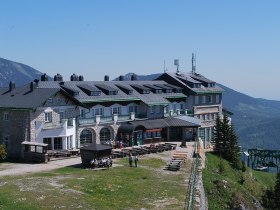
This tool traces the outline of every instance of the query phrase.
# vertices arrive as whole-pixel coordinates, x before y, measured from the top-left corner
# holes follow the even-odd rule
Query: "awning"
[[[136,126],[131,124],[121,124],[119,128],[118,127],[118,132],[121,133],[132,133]]]
[[[152,119],[154,120],[149,120],[137,121],[129,122],[136,127],[139,126],[141,126],[146,127],[144,128],[148,130],[153,129],[157,129],[161,128],[168,127],[168,125],[165,120],[166,119]]]
[[[23,141],[21,144],[25,145],[38,146],[48,146],[48,144],[36,142]]]
[[[201,126],[200,120],[198,119],[186,116],[180,116],[176,117],[169,117],[162,119],[145,120],[141,121],[134,121],[129,123],[135,126],[135,127],[139,126],[143,126],[146,130],[159,129],[169,127],[192,127],[192,128]]]

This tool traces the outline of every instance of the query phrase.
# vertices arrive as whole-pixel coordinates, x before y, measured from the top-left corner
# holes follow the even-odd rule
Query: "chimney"
[[[58,73],[54,76],[54,81],[63,81],[63,77]]]
[[[79,79],[78,75],[77,75],[74,73],[73,73],[70,78],[70,81],[79,81]]]
[[[12,81],[10,81],[9,86],[9,90],[10,92],[15,89],[15,83]]]
[[[109,76],[107,75],[104,76],[104,81],[109,81]]]
[[[42,76],[41,74],[41,81],[48,81],[48,77],[45,72]]]
[[[131,77],[131,81],[136,81],[137,79],[137,75],[136,74],[132,74]]]
[[[32,81],[30,84],[30,91],[32,92],[34,89],[34,83]]]
[[[79,81],[84,81],[84,78],[81,74],[79,77]]]
[[[119,76],[119,81],[124,81],[124,76],[122,75]]]

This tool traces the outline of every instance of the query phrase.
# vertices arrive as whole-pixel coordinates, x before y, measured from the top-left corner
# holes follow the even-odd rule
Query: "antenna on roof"
[[[165,60],[164,61],[164,74],[166,71]]]
[[[196,54],[192,53],[192,74],[195,74],[196,72]]]
[[[176,73],[179,73],[179,59],[174,59],[174,65],[177,66],[177,70]]]

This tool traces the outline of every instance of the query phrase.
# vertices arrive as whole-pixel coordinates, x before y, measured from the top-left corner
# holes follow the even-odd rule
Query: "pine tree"
[[[227,149],[226,153],[227,152],[228,161],[232,163],[233,168],[238,169],[242,168],[241,167],[240,156],[240,147],[238,145],[238,138],[235,133],[234,130],[233,125],[230,125],[229,130],[229,142],[226,144],[228,145]]]
[[[214,150],[219,153],[220,156],[222,156],[221,151],[222,153],[222,131],[221,133],[222,129],[222,122],[219,116],[219,114],[216,119],[216,123],[214,129],[213,142],[214,146]]]
[[[240,149],[238,145],[238,138],[234,131],[234,130],[233,126],[229,123],[229,119],[225,114],[222,121],[219,116],[218,118],[217,116],[216,123],[216,124],[214,128],[214,139],[213,137],[214,148],[218,155],[232,163],[233,168],[239,169],[241,168],[241,164],[239,155],[240,153]]]
[[[221,128],[222,130],[222,155],[226,160],[230,160],[230,156],[229,152],[230,148],[229,149],[230,145],[229,146],[231,136],[230,129],[229,121],[227,115],[224,115]]]

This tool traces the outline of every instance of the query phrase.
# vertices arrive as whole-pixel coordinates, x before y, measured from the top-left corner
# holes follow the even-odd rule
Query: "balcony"
[[[73,123],[73,119],[63,119],[61,122],[57,123],[53,123],[49,122],[51,123],[45,122],[46,123],[38,122],[38,126],[39,124],[43,125],[42,129],[46,129],[44,130],[51,129],[57,129],[65,127],[65,128],[69,129],[73,127],[74,126]]]
[[[133,120],[135,119],[135,114],[133,112],[128,115],[119,115],[115,114],[112,116],[104,116],[96,115],[95,117],[89,118],[80,118],[79,121],[79,125],[89,125],[103,123],[112,122],[116,123],[117,122]]]
[[[177,116],[183,116],[187,115],[188,116],[192,116],[193,114],[192,115],[192,110],[182,109],[176,109],[178,110],[173,111],[175,110],[171,110],[168,112],[164,113],[164,117]]]

